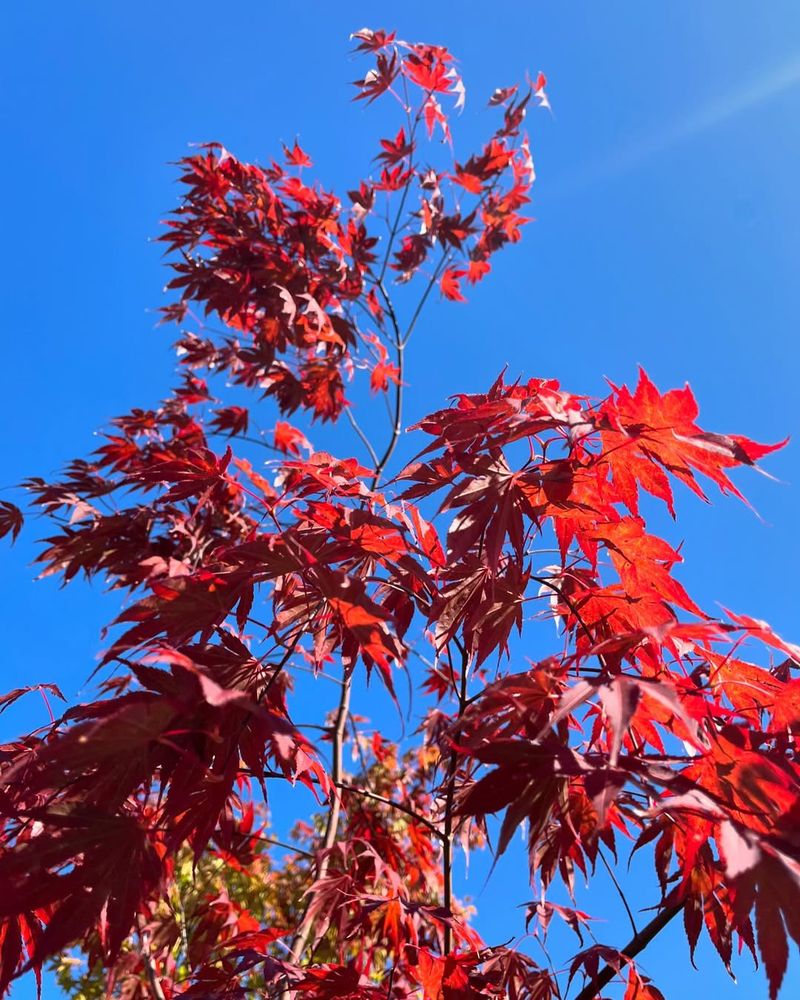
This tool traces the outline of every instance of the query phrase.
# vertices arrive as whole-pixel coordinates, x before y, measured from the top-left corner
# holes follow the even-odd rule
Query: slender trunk
[[[332,767],[331,771],[332,789],[329,810],[321,848],[321,855],[315,869],[314,881],[317,882],[325,878],[330,864],[329,853],[335,843],[338,831],[341,808],[341,799],[339,790],[342,782],[344,736],[349,710],[351,690],[351,677],[346,677],[343,682],[339,704],[332,732]],[[298,963],[308,943],[312,928],[313,918],[309,912],[313,896],[307,903],[302,920],[293,938],[290,953],[291,963]]]
[[[452,870],[453,848],[453,812],[458,764],[458,753],[454,748],[450,755],[447,774],[445,781],[446,789],[443,830],[443,861],[442,865],[443,879],[443,907],[449,919],[452,915]],[[467,674],[469,661],[466,652],[462,652],[461,676],[458,691],[458,705],[457,720],[461,719],[467,704]],[[443,945],[443,954],[448,955],[452,948],[452,929],[449,922],[444,926]]]
[[[164,992],[159,979],[157,970],[150,953],[147,939],[140,920],[138,924],[139,935],[141,943],[141,952],[150,990],[154,1000],[166,1000]]]

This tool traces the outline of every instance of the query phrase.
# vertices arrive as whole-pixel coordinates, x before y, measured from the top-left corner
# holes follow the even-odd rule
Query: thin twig
[[[210,431],[207,436],[214,437],[224,437],[228,439],[235,436],[238,440],[258,445],[280,456],[284,453],[277,447],[262,439],[242,434],[231,435],[224,431]]]
[[[345,782],[339,782],[338,787],[351,792],[387,805],[407,815],[427,828],[437,839],[443,839],[444,835],[437,825],[406,805],[374,792]]]
[[[622,902],[634,935],[635,936],[639,933],[630,907],[624,892],[619,883],[610,864],[601,848],[598,845],[598,854],[611,879]]]
[[[259,835],[254,835],[253,839],[279,847],[283,848],[301,856],[311,859],[315,856],[312,853],[298,847],[275,838]]]
[[[413,313],[401,342],[403,347],[407,344],[415,327],[424,306],[443,268],[450,259],[449,253],[445,253],[437,264],[421,297]]]
[[[561,599],[576,619],[577,623],[581,627],[593,645],[597,640],[582,617],[576,605],[571,598],[567,596],[561,588],[555,584],[547,577],[533,576],[530,579],[549,589]],[[598,653],[596,655],[604,671],[608,669],[606,662],[602,654]]]
[[[376,468],[378,464],[378,457],[368,437],[358,423],[350,408],[345,406],[344,411],[347,418],[356,433],[366,448]]]

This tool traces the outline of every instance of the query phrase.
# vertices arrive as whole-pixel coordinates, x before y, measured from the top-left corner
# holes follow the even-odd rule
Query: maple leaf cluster
[[[356,101],[396,100],[404,123],[380,143],[375,176],[358,182],[345,208],[335,195],[302,179],[312,160],[297,143],[266,168],[242,162],[215,143],[180,161],[184,200],[165,226],[176,301],[162,311],[180,324],[178,385],[162,404],[115,418],[94,455],[72,462],[58,481],[27,480],[33,506],[54,525],[39,556],[44,575],[98,577],[127,595],[102,658],[98,696],[2,748],[0,766],[0,993],[22,974],[54,960],[66,988],[132,1000],[244,996],[551,1000],[576,984],[578,1000],[597,998],[612,980],[624,984],[626,1000],[658,1000],[662,995],[636,965],[637,955],[680,913],[692,953],[704,930],[730,970],[735,947],[761,955],[774,999],[786,969],[789,937],[800,944],[800,807],[798,650],[760,621],[732,612],[716,618],[697,605],[678,576],[682,554],[644,522],[641,494],[657,499],[674,518],[676,482],[706,500],[707,483],[740,498],[730,474],[781,447],[703,430],[690,388],[660,392],[644,371],[633,388],[611,384],[604,399],[573,395],[552,379],[496,380],[484,394],[463,394],[417,423],[421,452],[382,486],[402,430],[403,355],[431,289],[460,302],[463,283],[483,280],[495,252],[518,241],[535,175],[523,124],[529,106],[548,106],[544,80],[498,89],[489,101],[503,120],[480,150],[439,170],[422,161],[422,142],[451,143],[451,113],[464,104],[464,85],[449,51],[363,28],[352,37],[372,65],[357,83]],[[484,941],[453,889],[453,857],[460,848],[504,850],[523,826],[534,900],[527,909],[527,933],[543,939],[554,916],[577,933],[582,948],[558,969],[535,962],[524,943]],[[599,858],[625,844],[654,852],[653,919],[626,944],[584,943],[590,915],[549,898],[557,882],[574,898],[576,872],[590,878]],[[351,703],[362,677],[383,685],[396,704],[401,674],[426,705],[413,745],[404,752],[355,713]],[[363,372],[391,409],[386,442],[364,433],[347,386]],[[298,805],[291,844],[271,836],[275,783],[306,787],[318,804],[310,821]],[[294,690],[306,673],[334,682],[338,696],[322,726],[297,721],[304,699]],[[342,458],[313,448],[310,425],[345,418],[366,458]],[[525,635],[540,622],[550,623],[551,655],[523,667]],[[276,416],[271,432],[259,430],[243,389]],[[17,537],[23,516],[4,501],[0,533]],[[419,290],[407,309],[398,306],[397,285]],[[87,974],[74,973],[73,946],[87,958]],[[376,204],[394,206],[382,235]],[[343,752],[348,743],[360,765],[348,773]],[[745,660],[745,641],[770,653]],[[0,709],[33,688],[6,694]]]

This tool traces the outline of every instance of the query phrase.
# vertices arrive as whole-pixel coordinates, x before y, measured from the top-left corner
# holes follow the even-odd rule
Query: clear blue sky
[[[758,4],[732,0],[535,4],[530,2],[437,4],[211,2],[26,2],[6,5],[0,49],[3,155],[2,317],[6,360],[0,373],[3,487],[30,475],[51,475],[66,460],[94,448],[93,432],[114,414],[161,399],[172,382],[168,332],[153,329],[165,276],[152,237],[177,196],[171,166],[191,142],[219,139],[241,158],[267,159],[298,134],[323,182],[342,191],[368,169],[385,113],[349,103],[359,66],[348,58],[348,33],[364,25],[396,27],[402,37],[445,44],[459,56],[469,98],[456,128],[456,151],[470,150],[489,129],[484,102],[493,89],[541,69],[548,73],[553,115],[538,111],[529,121],[538,175],[532,225],[520,246],[504,253],[466,307],[433,305],[410,356],[408,422],[458,391],[483,389],[506,362],[512,373],[557,377],[573,392],[602,393],[604,377],[631,381],[640,362],[662,388],[689,381],[701,401],[703,426],[771,441],[798,432],[800,267],[800,5],[794,0]],[[778,483],[752,473],[738,479],[763,518],[723,499],[711,509],[684,495],[670,539],[684,542],[683,581],[703,605],[722,604],[766,619],[796,641],[800,584],[797,521],[800,462],[796,442],[767,462]],[[3,550],[4,688],[41,680],[57,681],[74,696],[94,664],[99,628],[113,613],[115,601],[79,584],[60,592],[52,581],[34,584],[30,564],[40,526],[32,524],[14,550]],[[700,952],[701,974],[690,972],[679,927],[643,963],[670,996],[766,997],[766,987],[743,959],[738,990],[706,948]],[[472,877],[484,932],[514,933],[507,900],[526,898],[519,868],[502,864],[485,892]],[[38,701],[0,719],[4,737],[41,720]],[[626,933],[621,923],[600,936],[619,943]],[[783,996],[795,995],[800,983],[796,967]]]

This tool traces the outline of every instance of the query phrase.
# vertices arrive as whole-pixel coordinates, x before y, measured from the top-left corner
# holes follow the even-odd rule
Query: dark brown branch
[[[662,910],[651,920],[649,924],[631,939],[621,952],[627,959],[632,960],[668,925],[670,921],[682,911],[685,905],[685,900]],[[586,984],[574,1000],[594,1000],[603,987],[612,981],[617,974],[617,970],[613,966],[607,965],[590,982]]]

